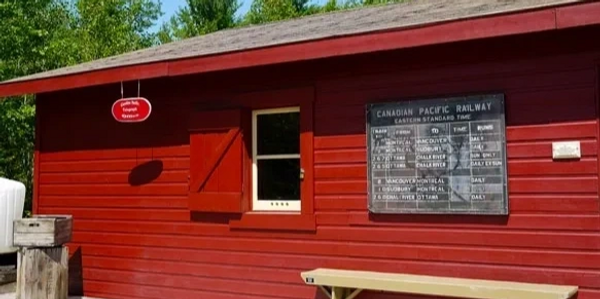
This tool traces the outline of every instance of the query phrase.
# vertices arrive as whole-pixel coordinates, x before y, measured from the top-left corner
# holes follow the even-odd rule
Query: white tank
[[[0,253],[5,252],[9,252],[14,250],[13,245],[13,220],[22,218],[26,191],[25,185],[20,182],[0,177]]]

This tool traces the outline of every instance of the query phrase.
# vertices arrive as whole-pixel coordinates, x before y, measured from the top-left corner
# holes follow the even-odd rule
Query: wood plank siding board
[[[234,251],[228,252],[200,249],[156,248],[145,248],[137,246],[113,245],[85,243],[79,243],[71,245],[75,247],[84,246],[89,251],[88,258],[99,257],[114,258],[145,261],[161,261],[167,264],[173,262],[192,263],[200,265],[225,266],[240,266],[259,271],[271,269],[305,269],[318,267],[321,262],[331,265],[337,266],[346,261],[354,261],[363,265],[373,260],[373,265],[383,267],[384,263],[390,263],[385,269],[391,270],[409,262],[395,259],[374,259],[355,257],[318,256],[314,255],[300,255],[284,253],[276,253],[238,252]],[[122,267],[115,263],[112,267]],[[201,274],[204,270],[198,270],[197,274]],[[140,255],[141,252],[147,252],[147,255]],[[372,265],[366,269],[373,269]],[[160,272],[160,267],[155,270]],[[565,271],[567,276],[570,271]],[[467,275],[478,275],[473,273]],[[345,268],[350,267],[346,264]]]
[[[173,262],[189,262],[221,266],[225,265],[249,267],[256,270],[260,273],[264,270],[285,268],[286,269],[308,269],[322,266],[348,268],[348,266],[379,271],[397,271],[397,269],[406,269],[410,271],[419,265],[409,261],[364,258],[332,257],[327,256],[323,257],[306,255],[293,255],[266,253],[253,253],[194,250],[186,250],[167,248],[146,248],[137,246],[131,247],[119,245],[112,246],[92,244],[76,244],[72,246],[85,246],[89,257],[120,257],[128,259],[141,257],[142,251],[144,255],[142,259],[150,261],[162,261],[166,264]],[[444,273],[457,274],[452,268],[456,264],[440,263],[436,270],[445,269]],[[464,277],[478,277],[476,273],[465,272]],[[517,268],[516,272],[520,276],[531,272],[522,273],[522,268]],[[530,279],[532,280],[545,281],[543,277]],[[202,275],[203,270],[198,270],[195,275]],[[551,271],[548,275],[555,276],[557,272]],[[161,271],[161,267],[152,269],[152,271]],[[118,263],[114,263],[111,267],[120,267]],[[422,268],[417,271],[417,273],[424,273]],[[493,265],[485,269],[493,270]],[[582,289],[596,290],[596,288],[592,289],[586,287]],[[573,275],[570,271],[564,273],[571,273],[565,275]],[[561,281],[561,276],[555,278]],[[146,271],[142,267],[141,270],[135,271]],[[392,298],[403,298],[395,296]],[[505,275],[512,275],[512,272]],[[457,264],[462,268],[462,264]],[[512,279],[520,279],[516,277]]]
[[[125,208],[148,209],[164,209],[175,208],[182,209],[187,208],[187,196],[158,196],[154,195],[148,196],[109,196],[105,195],[99,196],[85,196],[68,194],[70,195],[50,196],[42,196],[40,200],[42,207],[49,207],[58,208],[62,207],[71,208],[82,208],[86,207],[95,209],[100,208],[112,208],[116,207]]]
[[[105,161],[107,160],[89,160],[40,162],[40,173],[45,173],[58,172],[62,173],[67,172],[71,173],[78,172],[103,171],[131,171],[131,169],[141,164],[153,161],[151,158],[141,158],[139,159],[122,159]],[[189,157],[175,157],[173,158],[160,158],[162,169],[169,170],[187,170],[189,167]]]
[[[157,273],[212,278],[216,278],[232,280],[240,280],[288,284],[299,284],[297,277],[297,272],[304,268],[284,268],[260,267],[260,265],[255,265],[251,268],[241,265],[223,265],[207,263],[201,263],[178,261],[161,261],[142,259],[133,259],[114,257],[90,257],[83,260],[83,268],[89,268],[110,270],[131,271],[147,273]]]
[[[579,285],[583,287],[598,288],[598,277],[600,273],[592,268],[598,261],[597,253],[565,253],[558,255],[548,252],[542,252],[538,257],[534,257],[538,250],[523,251],[505,250],[498,249],[495,251],[475,248],[469,249],[458,249],[448,246],[448,258],[440,254],[440,248],[435,246],[404,246],[400,247],[382,244],[356,244],[339,243],[332,246],[326,242],[311,242],[317,247],[308,254],[305,248],[292,248],[300,242],[283,243],[286,248],[263,249],[258,247],[258,243],[250,248],[246,248],[242,250],[238,247],[230,248],[233,265],[242,265],[247,263],[240,260],[241,256],[233,252],[243,253],[247,259],[259,259],[249,266],[254,267],[262,267],[260,260],[269,256],[273,258],[275,262],[282,262],[278,267],[296,269],[295,263],[284,261],[301,256],[311,255],[317,264],[321,261],[329,267],[339,267],[342,261],[354,262],[344,268],[364,267],[370,260],[374,264],[365,268],[378,271],[397,271],[398,267],[404,265],[408,267],[412,265],[411,273],[415,271],[422,274],[447,275],[448,271],[454,271],[455,276],[464,277],[477,277],[483,274],[489,274],[497,266],[496,273],[489,279],[507,279],[501,278],[512,274],[517,275],[515,279],[530,282],[543,282],[546,278],[548,283],[562,284],[561,280],[571,280],[567,284]],[[164,248],[165,252],[183,252],[177,246],[183,246],[187,249],[193,249],[207,259],[215,256],[216,252],[223,252],[223,249],[212,246],[205,246],[210,248],[198,248],[195,244],[183,245],[181,241],[176,245],[170,245]],[[102,240],[100,245],[120,244],[131,245],[128,241],[121,242],[113,238],[107,238]],[[583,267],[577,266],[585,264],[580,260],[588,258],[591,265]],[[438,273],[436,269],[427,269],[426,265],[430,265],[434,268],[445,269],[444,273]],[[336,249],[336,253],[324,252],[328,246]],[[246,245],[248,241],[233,240],[227,243],[237,242]],[[543,274],[554,273],[556,277],[548,277]],[[82,246],[97,244],[85,242]],[[383,266],[384,261],[391,264],[387,266]],[[559,261],[561,257],[565,257],[566,261]],[[457,269],[452,269],[449,265],[455,265]],[[267,245],[268,241],[258,241]],[[164,259],[171,259],[165,254]],[[218,263],[214,260],[208,263]],[[225,263],[219,260],[218,264]],[[473,254],[471,257],[466,252]],[[523,273],[517,274],[518,270]]]
[[[69,251],[81,253],[84,295],[110,299],[189,298],[298,298],[325,299],[316,289],[303,285],[299,271],[321,267],[579,285],[578,299],[591,299],[600,296],[600,232],[597,87],[600,48],[585,37],[600,33],[597,29],[568,29],[570,34],[534,35],[425,47],[420,49],[334,59],[303,63],[155,80],[144,89],[153,105],[153,114],[144,124],[116,124],[107,110],[115,99],[113,85],[44,94],[38,140],[36,199],[37,213],[73,214],[73,237]],[[506,92],[507,145],[510,215],[497,217],[414,215],[374,215],[367,212],[365,104],[379,101],[487,91]],[[309,232],[231,228],[229,222],[234,216],[224,214],[196,216],[188,209],[190,157],[188,113],[205,109],[274,104],[282,105],[292,90],[314,90],[312,130],[313,160],[306,169],[312,176],[311,216],[315,216],[316,230]],[[581,140],[582,159],[570,161],[552,161],[552,141]],[[383,299],[417,299],[408,295],[367,292],[361,297]],[[65,136],[64,130],[72,126],[64,118],[67,113],[78,125],[74,132]],[[227,86],[225,78],[235,79],[236,86]],[[283,99],[259,97],[265,94],[280,95]],[[108,131],[112,138],[98,139]],[[278,87],[282,92],[263,93]],[[514,46],[518,40],[527,46]]]
[[[425,244],[433,243],[406,232],[412,230],[421,231],[427,235],[436,236],[440,244],[450,244],[470,246],[477,246],[481,240],[486,240],[485,244],[491,244],[496,247],[527,248],[538,248],[577,249],[596,248],[599,240],[593,230],[580,228],[574,229],[578,224],[593,221],[593,217],[563,215],[547,216],[535,214],[515,217],[509,230],[500,224],[478,225],[443,223],[424,225],[420,224],[418,219],[408,220],[404,223],[396,225],[376,225],[368,223],[359,223],[361,214],[344,214],[340,212],[323,214],[331,216],[328,221],[323,220],[319,222],[325,231],[313,237],[307,237],[274,233],[228,234],[228,228],[225,224],[210,226],[183,226],[170,220],[167,215],[148,218],[141,220],[136,217],[125,217],[114,219],[91,218],[78,222],[82,227],[76,231],[88,233],[95,232],[158,235],[168,234],[180,237],[207,237],[228,236],[233,238],[248,237],[260,239],[276,238],[294,240],[326,240],[334,237],[327,232],[334,231],[345,234],[334,238],[342,242],[364,241],[377,242],[375,237],[369,238],[360,234],[352,235],[359,228],[373,230],[376,236],[381,236],[393,241],[381,241],[390,242]],[[559,221],[562,223],[532,228],[528,223],[534,221],[541,223],[548,221]],[[403,241],[392,236],[391,230],[395,230],[409,235]],[[133,228],[127,229],[114,227],[119,224],[138,225]],[[456,240],[449,240],[443,235],[452,233]],[[351,220],[355,229],[345,230]],[[575,242],[572,244],[559,244],[563,241]],[[105,225],[101,228],[93,228],[101,224]],[[149,224],[144,221],[152,221],[156,223]],[[479,238],[469,240],[478,234]],[[157,230],[156,226],[165,226]],[[350,217],[359,218],[349,220]],[[543,235],[546,239],[540,240]],[[330,230],[324,228],[330,226]],[[509,238],[515,238],[514,242]],[[436,229],[441,231],[436,233]]]
[[[167,146],[156,148],[135,148],[115,149],[108,151],[96,150],[98,151],[83,150],[65,151],[44,153],[43,158],[40,162],[55,161],[81,161],[90,160],[95,161],[99,160],[118,159],[151,158],[149,157],[159,158],[189,157],[189,145],[176,145],[172,146]]]
[[[215,263],[214,257],[223,256],[224,260],[219,260],[219,264],[226,264],[250,267],[260,269],[270,264],[271,269],[306,269],[314,267],[340,267],[346,269],[358,268],[372,271],[393,272],[403,269],[409,273],[418,274],[427,274],[436,273],[435,275],[447,276],[447,275],[466,278],[475,278],[485,276],[491,279],[524,281],[522,282],[555,283],[560,284],[564,283],[578,285],[585,288],[598,289],[598,271],[587,268],[563,268],[564,262],[553,266],[549,260],[545,266],[540,266],[501,264],[491,262],[455,261],[450,262],[439,257],[433,260],[428,260],[424,256],[420,259],[402,258],[378,258],[340,254],[335,256],[303,255],[270,252],[266,254],[247,252],[218,253],[221,251],[197,250],[186,250],[197,255],[201,255],[210,265]],[[167,264],[183,257],[169,254],[176,252],[180,254],[186,252],[172,248],[164,248],[161,259]],[[98,245],[83,243],[83,246],[93,247]],[[137,269],[130,268],[131,272],[142,271]],[[518,256],[513,263],[518,263]],[[263,260],[273,260],[270,262],[263,262]],[[155,271],[161,271],[159,266]],[[107,253],[107,257],[113,254]],[[116,265],[112,267],[124,267]],[[197,273],[203,273],[199,269]],[[537,260],[542,260],[543,256]],[[577,258],[573,256],[572,260]],[[233,276],[237,275],[229,273]]]
[[[126,171],[108,172],[89,172],[67,173],[57,172],[59,173],[44,173],[40,174],[39,181],[40,184],[63,184],[61,185],[70,184],[74,185],[77,184],[91,184],[101,182],[108,184],[116,184],[120,183],[124,184],[130,182],[130,171],[124,170]],[[163,170],[160,174],[152,183],[173,183],[185,181],[187,179],[188,171],[184,169],[179,170]]]
[[[229,232],[228,224],[213,224],[197,225],[186,223],[174,223],[166,220],[152,219],[139,220],[135,219],[82,219],[75,222],[78,231],[86,232],[122,233],[133,234],[166,235],[186,237],[210,237],[227,236],[233,238],[251,237],[261,239],[318,240],[322,241],[333,240],[344,242],[373,242],[411,244],[430,244],[472,246],[478,245],[481,240],[485,240],[482,245],[497,247],[515,248],[560,249],[596,249],[600,239],[591,232],[558,231],[554,230],[548,231],[533,229],[512,228],[508,229],[503,226],[490,224],[486,226],[464,225],[457,224],[451,225],[442,223],[435,225],[423,226],[416,221],[412,222],[408,221],[402,225],[397,225],[393,227],[371,227],[372,236],[362,232],[365,228],[341,226],[324,226],[320,228],[316,235],[292,235],[284,233],[244,232]],[[402,233],[401,237],[396,237],[394,232]],[[480,238],[471,240],[478,233]],[[563,239],[571,243],[561,244]],[[425,237],[419,237],[418,233],[422,233]],[[508,241],[512,237],[516,241]],[[453,237],[443,237],[449,234]],[[429,236],[434,239],[428,241]],[[341,234],[336,236],[333,232]]]

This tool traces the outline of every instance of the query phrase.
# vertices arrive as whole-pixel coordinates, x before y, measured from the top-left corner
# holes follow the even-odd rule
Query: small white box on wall
[[[568,141],[564,142],[552,142],[552,151],[553,159],[557,160],[564,159],[576,159],[581,158],[581,154],[580,143],[579,141]]]

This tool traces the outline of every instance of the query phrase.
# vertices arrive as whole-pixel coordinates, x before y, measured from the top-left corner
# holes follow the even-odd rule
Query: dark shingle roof
[[[97,70],[155,62],[219,54],[307,41],[386,30],[393,30],[435,23],[538,8],[581,2],[577,0],[415,0],[399,4],[376,6],[314,15],[291,20],[219,31],[210,34],[187,39],[124,54],[10,80],[2,83],[25,81],[80,73]]]

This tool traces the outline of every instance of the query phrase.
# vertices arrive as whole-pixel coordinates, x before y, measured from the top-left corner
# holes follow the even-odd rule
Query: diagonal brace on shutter
[[[240,128],[231,128],[228,132],[224,138],[208,159],[208,163],[206,163],[206,167],[199,174],[195,181],[191,182],[190,187],[190,191],[197,192],[202,189],[208,180],[208,179],[228,150],[234,142],[238,135],[240,134],[241,130]]]

